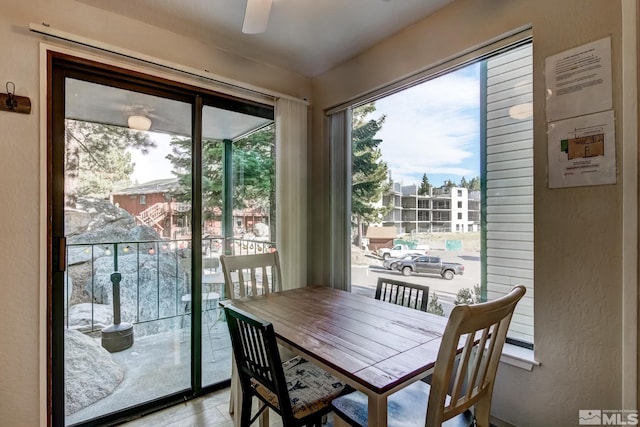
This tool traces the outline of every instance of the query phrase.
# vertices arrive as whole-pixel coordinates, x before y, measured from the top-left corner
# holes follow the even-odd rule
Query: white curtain
[[[308,134],[307,127],[308,120],[307,103],[281,98],[276,101],[275,110],[276,130],[276,244],[279,252],[283,281],[283,289],[289,289],[306,286],[307,256],[307,141]]]
[[[350,202],[351,184],[351,142],[352,112],[351,108],[334,112],[328,116],[328,133],[330,144],[331,182],[330,194],[331,238],[330,242],[331,286],[335,288],[350,291],[350,280],[351,254],[350,250],[351,228],[351,206]]]

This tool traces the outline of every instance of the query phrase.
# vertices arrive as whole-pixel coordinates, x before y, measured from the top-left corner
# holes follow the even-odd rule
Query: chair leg
[[[234,427],[239,427],[241,419],[241,413],[238,412],[242,409],[243,399],[241,387],[239,381],[237,367],[234,359],[232,359],[232,369],[230,391],[230,405],[229,412],[234,415]]]
[[[240,414],[236,414],[235,418],[240,420],[240,427],[249,427],[251,419],[251,408],[253,399],[249,396],[242,396],[244,397],[242,402]]]
[[[259,419],[259,427],[269,427],[269,409],[268,407],[264,409],[264,410],[260,416]]]
[[[478,427],[490,427],[490,409],[491,403],[490,399],[485,398],[481,398],[476,404],[474,408],[474,412],[475,424]]]

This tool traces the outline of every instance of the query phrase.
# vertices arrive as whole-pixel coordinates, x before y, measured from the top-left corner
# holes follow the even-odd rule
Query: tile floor
[[[127,427],[233,427],[233,417],[229,413],[229,387],[221,390],[184,403],[179,404],[129,422],[121,425]],[[269,414],[269,423],[270,427],[281,427],[282,423],[280,417],[272,411]],[[328,414],[327,421],[322,427],[333,427],[333,414]],[[253,425],[258,427],[258,420]],[[257,408],[256,399],[253,400]]]
[[[124,424],[123,425],[127,427],[220,427],[233,427],[233,420],[229,412],[229,389],[226,388],[221,390],[165,409]],[[274,421],[278,417],[274,415],[269,416]]]

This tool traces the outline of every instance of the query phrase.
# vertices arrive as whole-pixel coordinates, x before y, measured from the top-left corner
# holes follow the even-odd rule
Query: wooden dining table
[[[368,418],[370,426],[387,426],[387,397],[396,391],[432,373],[447,320],[443,317],[377,300],[373,298],[323,286],[310,286],[264,295],[224,301],[223,305],[230,304],[273,324],[276,337],[283,344],[332,373],[349,385],[368,395]]]

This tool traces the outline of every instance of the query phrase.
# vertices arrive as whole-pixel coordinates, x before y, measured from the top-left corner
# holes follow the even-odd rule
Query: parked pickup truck
[[[437,274],[441,275],[444,279],[449,280],[453,279],[455,275],[462,275],[464,272],[464,266],[459,263],[454,263],[442,262],[441,258],[436,256],[422,256],[409,260],[399,261],[396,265],[396,269],[402,272],[403,275],[408,276],[414,273],[422,273]]]
[[[386,260],[390,258],[401,258],[406,255],[413,254],[417,254],[426,255],[429,249],[428,245],[419,245],[412,249],[407,245],[402,244],[398,244],[390,248],[380,248],[378,251],[378,256]]]

